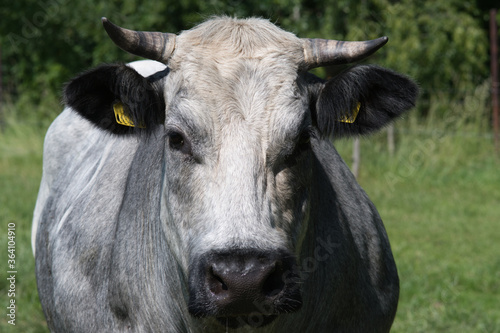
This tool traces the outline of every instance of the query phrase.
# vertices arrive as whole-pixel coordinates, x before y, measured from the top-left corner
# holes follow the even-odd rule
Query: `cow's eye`
[[[293,152],[286,156],[285,161],[285,165],[290,166],[296,165],[305,155],[304,153],[308,151],[310,149],[311,145],[310,146],[311,135],[309,131],[304,131],[299,137],[295,145]]]
[[[167,129],[166,136],[168,146],[171,151],[176,152],[182,153],[186,157],[192,157],[193,155],[191,142],[187,136],[182,133],[179,129],[175,128]]]
[[[169,147],[175,150],[182,150],[185,145],[185,140],[183,135],[177,132],[173,132],[168,135]]]
[[[297,140],[296,148],[296,152],[302,152],[308,150],[310,147],[310,142],[311,138],[310,133],[309,131],[304,131],[300,136],[298,142]]]

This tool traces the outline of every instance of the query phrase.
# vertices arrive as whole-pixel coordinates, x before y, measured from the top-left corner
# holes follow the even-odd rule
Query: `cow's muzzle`
[[[299,277],[295,268],[293,256],[283,251],[270,253],[251,250],[234,250],[222,252],[212,252],[202,256],[191,267],[189,282],[190,295],[189,302],[189,312],[197,317],[204,317],[211,316],[215,317],[223,324],[233,328],[245,325],[250,325],[256,327],[264,326],[274,320],[278,314],[297,311],[302,305],[300,291]]]

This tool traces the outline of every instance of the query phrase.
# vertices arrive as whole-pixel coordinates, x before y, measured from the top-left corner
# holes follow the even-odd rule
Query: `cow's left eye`
[[[293,152],[286,156],[285,161],[285,165],[290,166],[296,165],[301,159],[310,148],[311,146],[310,142],[311,138],[311,135],[309,131],[304,131],[299,137],[295,145]]]
[[[180,153],[184,155],[184,157],[192,157],[193,155],[192,146],[191,142],[187,136],[177,128],[169,128],[166,133],[167,144],[171,151],[175,153]]]
[[[168,135],[168,141],[170,148],[174,149],[175,150],[181,150],[183,149],[185,145],[185,141],[184,137],[181,133],[175,132],[173,132]]]

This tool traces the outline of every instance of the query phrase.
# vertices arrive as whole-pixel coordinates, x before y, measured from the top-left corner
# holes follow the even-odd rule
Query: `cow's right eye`
[[[304,131],[301,135],[296,145],[296,152],[299,153],[307,150],[311,147],[310,146],[311,135],[309,131]]]

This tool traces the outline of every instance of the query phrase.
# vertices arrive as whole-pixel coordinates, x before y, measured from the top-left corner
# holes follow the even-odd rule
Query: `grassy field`
[[[362,159],[359,180],[378,208],[389,234],[401,281],[401,296],[397,315],[392,332],[500,332],[500,160],[494,156],[494,148],[489,137],[471,133],[453,133],[446,135],[427,130],[420,134],[411,133],[401,134],[396,153],[392,157],[388,155],[383,135],[362,142]],[[341,143],[336,145],[342,154],[349,158],[351,143]]]
[[[48,332],[38,298],[34,269],[34,260],[31,248],[31,220],[41,175],[43,130],[34,130],[35,126],[16,125],[7,127],[0,135],[0,248],[2,252],[0,256],[0,299],[1,309],[0,332]],[[8,324],[7,307],[11,299],[8,295],[10,284],[7,279],[11,274],[6,273],[12,269],[8,267],[8,223],[15,223],[15,269],[16,273],[15,292],[15,301],[17,306],[15,326]]]
[[[500,160],[495,156],[491,138],[476,131],[463,133],[438,130],[429,126],[415,126],[408,121],[397,125],[397,142],[395,154],[391,157],[387,152],[384,133],[362,140],[362,160],[359,181],[376,204],[386,225],[398,266],[401,282],[401,294],[398,312],[392,332],[500,332]],[[35,130],[33,126],[16,125],[7,127],[0,135],[0,248],[4,252],[0,256],[0,302],[2,311],[0,332],[47,332],[37,295],[30,241],[31,219],[41,173],[43,130]],[[16,230],[16,327],[7,323],[8,288],[7,273],[7,224],[15,222]],[[351,141],[337,142],[337,148],[350,164]]]

